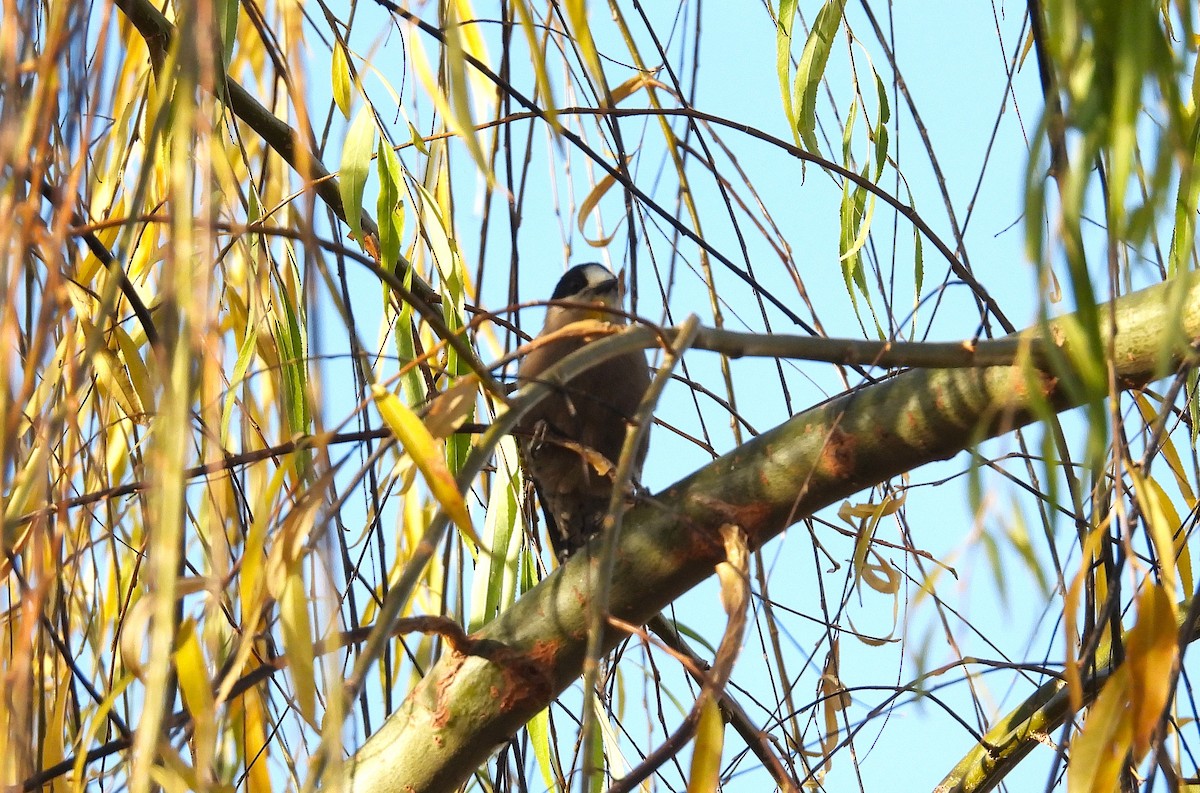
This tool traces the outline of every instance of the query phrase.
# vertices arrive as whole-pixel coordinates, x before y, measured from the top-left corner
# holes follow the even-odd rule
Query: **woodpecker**
[[[516,433],[526,474],[532,480],[545,515],[551,545],[561,564],[601,530],[614,484],[615,470],[628,429],[651,380],[644,352],[636,351],[608,360],[573,378],[559,391],[546,397],[517,424]],[[625,325],[622,309],[623,296],[617,276],[598,263],[575,265],[561,277],[550,299],[582,304],[577,307],[549,306],[539,339],[577,321],[594,320]],[[518,365],[518,384],[535,383],[548,368],[590,341],[577,335],[535,347]],[[639,479],[648,446],[648,432],[634,454],[633,481]]]

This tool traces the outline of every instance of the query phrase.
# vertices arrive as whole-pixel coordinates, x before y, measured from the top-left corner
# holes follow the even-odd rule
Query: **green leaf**
[[[377,152],[377,169],[380,185],[377,201],[377,220],[379,228],[380,255],[382,264],[389,269],[393,269],[399,257],[405,217],[402,196],[404,172],[398,156],[387,140],[381,137]]]
[[[532,718],[526,725],[530,741],[530,745],[539,769],[546,789],[551,790],[557,789],[554,776],[554,768],[551,758],[550,738],[548,710],[544,709]]]
[[[878,182],[886,164],[889,147],[889,133],[886,125],[890,117],[890,107],[887,96],[886,88],[877,73],[875,77],[879,110],[879,117],[876,124],[872,130],[875,146],[875,173],[873,181]]]
[[[797,5],[796,0],[780,0],[777,18],[776,61],[777,74],[780,86],[785,117],[796,142],[800,144],[796,116],[791,94],[790,61],[793,25]]]
[[[219,437],[224,445],[229,445],[229,430],[238,393],[240,388],[245,381],[246,372],[254,358],[257,346],[258,332],[258,327],[257,323],[251,323],[247,328],[243,342],[239,349],[234,368],[230,378],[230,383],[225,395],[222,411]]]
[[[518,498],[522,478],[516,467],[517,451],[515,443],[510,436],[502,439],[496,450],[496,474],[492,477],[484,522],[483,538],[485,545],[481,550],[472,583],[472,607],[468,631],[476,631],[513,603],[522,590],[519,584],[520,561],[523,535]]]
[[[220,0],[217,4],[216,11],[217,25],[222,47],[222,71],[227,70],[232,58],[233,49],[236,43],[239,8],[239,0]]]
[[[835,36],[842,16],[845,0],[828,0],[819,13],[807,39],[799,62],[795,82],[795,96],[794,109],[797,114],[796,129],[799,138],[806,149],[814,153],[820,150],[815,136],[816,120],[816,103],[819,86],[824,74]]]
[[[339,188],[347,222],[351,230],[351,236],[357,240],[361,240],[362,230],[361,226],[362,200],[368,170],[374,147],[375,135],[374,119],[368,108],[363,108],[354,119],[346,135],[341,163]]]

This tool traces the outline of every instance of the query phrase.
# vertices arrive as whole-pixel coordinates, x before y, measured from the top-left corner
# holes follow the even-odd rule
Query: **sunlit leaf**
[[[547,790],[552,790],[556,789],[554,774],[554,769],[551,759],[551,749],[548,710],[542,710],[526,723],[526,729],[529,735],[530,747],[532,751],[541,775],[542,782]]]
[[[581,54],[585,66],[596,86],[603,86],[606,82],[598,51],[592,35],[590,22],[588,17],[586,0],[564,0],[563,4],[575,45]]]
[[[1137,470],[1131,469],[1129,473],[1146,521],[1146,526],[1159,562],[1163,585],[1171,592],[1176,591],[1177,574],[1176,553],[1177,543],[1183,541],[1179,516],[1169,498],[1157,481],[1152,477],[1144,477]]]
[[[280,619],[284,649],[289,661],[289,670],[295,693],[295,701],[301,715],[311,724],[317,724],[316,698],[315,659],[313,648],[313,635],[308,611],[309,603],[303,576],[299,572],[287,576],[279,602]]]
[[[776,70],[781,92],[785,118],[796,142],[800,144],[799,130],[792,95],[790,60],[791,56],[792,35],[797,5],[796,0],[780,0],[777,14],[776,57]]]
[[[441,446],[429,432],[418,416],[405,406],[393,393],[375,384],[371,390],[376,406],[385,422],[395,435],[423,475],[432,493],[455,524],[466,537],[478,546],[479,540],[474,530],[463,497],[453,477],[446,466]]]
[[[595,238],[588,237],[584,232],[584,227],[587,219],[596,208],[603,197],[617,182],[617,177],[611,174],[606,174],[585,197],[579,208],[577,222],[578,229],[590,246],[598,248],[606,247],[615,238],[620,226],[611,234],[605,237]]]
[[[1082,730],[1071,742],[1070,762],[1067,771],[1067,793],[1113,793],[1117,788],[1117,780],[1131,746],[1133,731],[1130,711],[1128,707],[1129,681],[1129,668],[1123,664],[1108,679],[1096,700],[1089,709]]]
[[[1175,603],[1170,589],[1147,582],[1138,598],[1138,616],[1136,625],[1130,630],[1126,644],[1126,663],[1129,668],[1129,690],[1132,726],[1133,761],[1138,762],[1145,756],[1171,694],[1172,672],[1178,657],[1178,634]]]
[[[347,55],[344,46],[340,40],[334,42],[331,64],[331,87],[334,100],[336,105],[346,119],[350,120],[352,78],[350,72]]]
[[[701,702],[687,787],[687,793],[704,793],[717,790],[720,782],[720,771],[725,725],[718,705],[713,697],[705,696]]]
[[[546,122],[556,134],[561,131],[553,89],[546,64],[545,50],[539,39],[539,33],[534,23],[528,4],[524,2],[517,2],[512,5],[516,11],[522,29],[525,34],[528,51],[531,57],[537,89],[537,97],[544,113]]]
[[[377,168],[380,185],[377,201],[377,222],[379,227],[380,259],[385,268],[393,268],[398,263],[404,231],[403,169],[398,156],[387,140],[381,137],[379,142],[377,156]]]
[[[804,147],[815,154],[821,152],[816,137],[816,100],[837,30],[841,21],[845,0],[827,0],[819,12],[807,38],[798,65],[794,85],[796,124],[797,132]]]
[[[174,660],[180,690],[184,704],[191,717],[194,729],[192,740],[193,747],[210,757],[215,750],[218,737],[215,708],[209,671],[196,633],[197,625],[193,620],[186,620],[179,630]]]
[[[374,144],[376,131],[374,119],[369,108],[363,107],[351,123],[346,135],[339,172],[339,187],[346,218],[353,238],[361,239],[362,233],[361,220],[363,195],[371,158],[374,151]]]

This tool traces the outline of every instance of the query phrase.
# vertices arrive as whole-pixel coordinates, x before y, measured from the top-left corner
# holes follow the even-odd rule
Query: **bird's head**
[[[622,324],[624,319],[618,314],[614,314],[610,309],[622,309],[623,294],[618,277],[597,262],[574,266],[561,277],[550,299],[590,304],[596,308],[592,309],[551,306],[548,310],[548,320],[553,319],[553,325],[560,326],[571,322],[589,319]]]

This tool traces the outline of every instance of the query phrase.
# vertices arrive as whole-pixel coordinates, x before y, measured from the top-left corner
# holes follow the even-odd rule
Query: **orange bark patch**
[[[554,663],[561,647],[558,642],[540,641],[527,653],[509,653],[499,654],[491,660],[501,668],[502,682],[499,687],[492,687],[490,695],[499,699],[501,710],[508,711],[516,709],[526,700],[545,701],[552,692]]]
[[[433,727],[437,729],[445,727],[450,720],[452,713],[449,703],[453,700],[453,695],[449,692],[466,657],[454,652],[452,658],[453,667],[436,682],[436,706],[431,712],[431,722]]]
[[[857,440],[838,426],[834,426],[829,433],[821,450],[821,456],[818,467],[824,474],[834,479],[846,479],[853,475],[856,465],[856,454]]]

